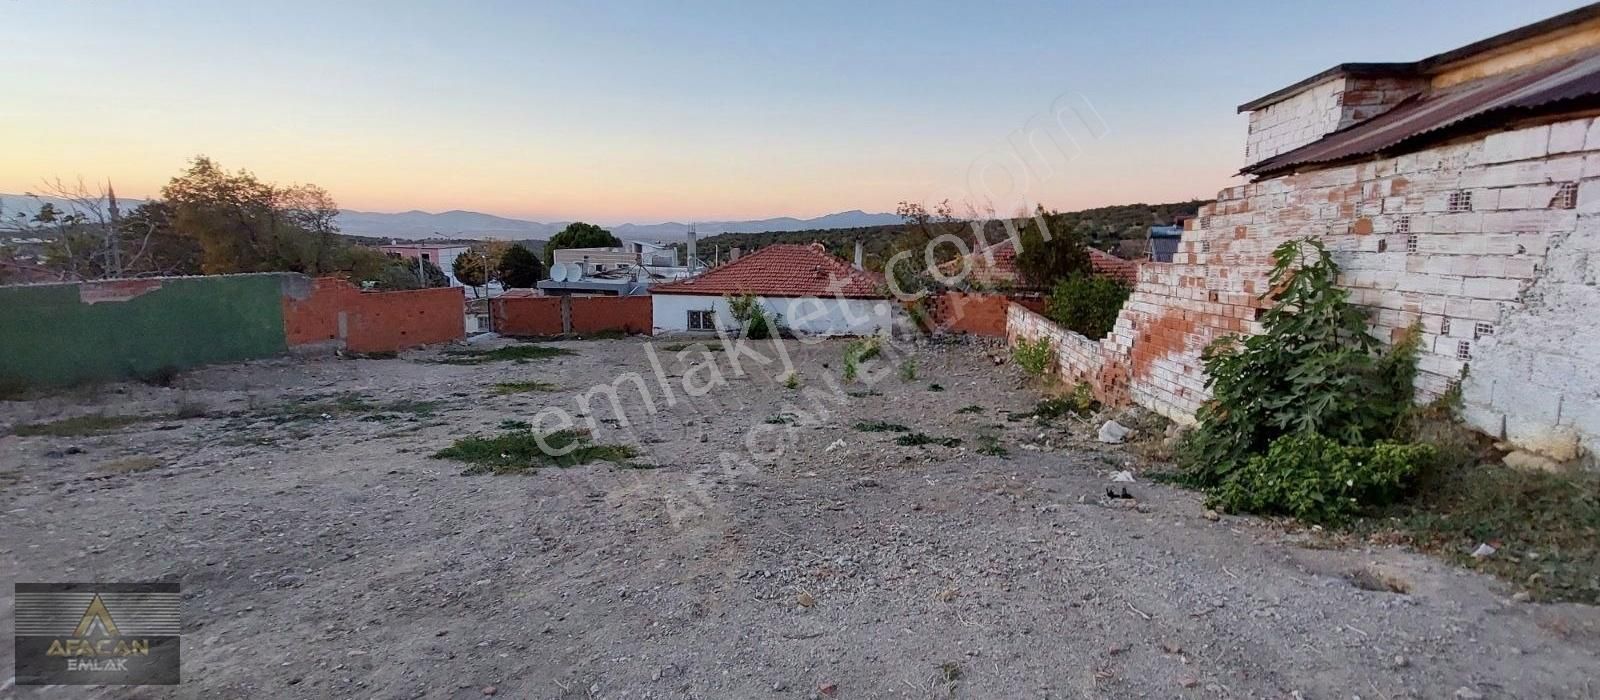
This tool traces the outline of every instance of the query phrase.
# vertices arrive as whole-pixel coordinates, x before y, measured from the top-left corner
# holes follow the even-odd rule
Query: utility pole
[[[122,274],[122,267],[120,245],[120,239],[119,210],[114,188],[108,179],[108,191],[110,227],[106,234],[106,242],[108,257],[108,271],[113,278],[120,278]]]

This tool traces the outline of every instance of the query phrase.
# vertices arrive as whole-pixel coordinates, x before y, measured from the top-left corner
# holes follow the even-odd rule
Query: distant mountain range
[[[478,212],[457,210],[435,213],[414,210],[397,213],[367,212],[347,209],[342,211],[337,221],[343,233],[361,236],[415,239],[435,237],[454,238],[547,239],[571,222],[545,223],[497,216]],[[699,236],[733,233],[777,232],[878,226],[900,223],[900,218],[893,214],[853,210],[807,219],[784,217],[757,220],[696,222],[694,226]],[[634,240],[675,240],[685,238],[689,224],[675,222],[651,224],[625,224],[605,227],[620,238]],[[23,195],[0,193],[0,220],[9,220],[18,212],[30,217],[36,207],[34,199]],[[143,199],[119,199],[119,204],[125,212],[143,204]],[[60,208],[66,208],[66,203],[58,199],[42,198]]]

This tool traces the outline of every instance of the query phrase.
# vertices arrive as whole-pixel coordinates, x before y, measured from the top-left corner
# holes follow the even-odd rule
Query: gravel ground
[[[684,389],[713,375],[657,350],[675,401],[649,414],[637,393],[623,392],[627,426],[596,404],[597,441],[640,447],[639,470],[603,463],[505,476],[461,476],[462,465],[429,457],[455,439],[558,405],[576,412],[575,392],[637,369],[662,399],[641,339],[556,342],[576,355],[463,367],[436,363],[437,350],[412,351],[396,359],[287,359],[207,368],[180,375],[171,387],[112,385],[0,406],[0,426],[89,414],[167,415],[92,437],[0,437],[0,563],[12,581],[179,579],[184,591],[183,685],[172,687],[19,689],[24,698],[318,698],[1183,697],[1351,698],[1600,697],[1600,614],[1590,606],[1514,603],[1505,585],[1397,547],[1331,551],[1268,520],[1207,516],[1196,494],[1136,480],[1129,500],[1104,498],[1110,470],[1142,467],[1130,451],[1094,444],[1088,422],[1011,420],[1038,397],[981,343],[915,347],[918,379],[906,381],[885,358],[843,394],[826,391],[842,366],[843,341],[788,345],[803,388],[786,389],[773,365],[736,377],[723,353],[713,354],[725,381],[698,398]],[[852,430],[861,420],[889,420],[962,445],[897,446],[897,433]],[[495,395],[492,383],[522,379],[556,383],[555,392]],[[978,454],[983,432],[996,435],[1010,456]],[[11,588],[5,585],[0,620],[12,624]],[[366,405],[339,405],[343,393],[359,392]]]

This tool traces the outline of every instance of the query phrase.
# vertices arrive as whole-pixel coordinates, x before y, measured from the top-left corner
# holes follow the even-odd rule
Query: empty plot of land
[[[981,345],[917,346],[912,367],[893,348],[860,365],[856,382],[842,383],[844,341],[787,345],[790,368],[734,352],[625,339],[528,345],[504,341],[376,359],[278,360],[207,368],[178,376],[171,386],[113,385],[0,404],[0,565],[17,581],[178,579],[185,595],[182,686],[87,689],[91,697],[671,698],[686,697],[1370,697],[1595,697],[1600,691],[1600,615],[1587,606],[1513,604],[1503,584],[1400,549],[1325,550],[1256,518],[1206,519],[1199,495],[1138,481],[1127,486],[1134,499],[1105,499],[1109,472],[1138,466],[1131,453],[1092,442],[1092,426],[1067,414],[1046,422],[1029,415],[1038,397]],[[523,450],[540,429],[566,428],[572,459],[550,460]],[[546,407],[567,410],[574,426],[539,423]],[[84,697],[84,688],[28,689],[36,697]],[[0,623],[12,624],[8,586]]]

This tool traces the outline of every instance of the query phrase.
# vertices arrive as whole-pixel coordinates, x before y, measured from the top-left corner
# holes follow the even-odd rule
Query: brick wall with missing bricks
[[[1470,366],[1463,388],[1463,418],[1480,430],[1555,457],[1568,459],[1581,447],[1600,453],[1600,326],[1592,318],[1600,309],[1600,121],[1578,119],[1502,132],[1392,158],[1299,173],[1228,188],[1188,223],[1173,263],[1141,263],[1138,282],[1111,335],[1099,342],[1063,338],[1049,321],[1015,305],[1008,310],[1008,336],[1057,339],[1062,372],[1070,379],[1090,380],[1103,399],[1132,401],[1185,423],[1207,397],[1199,354],[1209,343],[1231,334],[1256,332],[1273,247],[1292,238],[1316,236],[1333,252],[1353,301],[1370,309],[1373,334],[1388,342],[1417,322],[1424,333],[1417,384],[1419,402],[1439,396]]]

